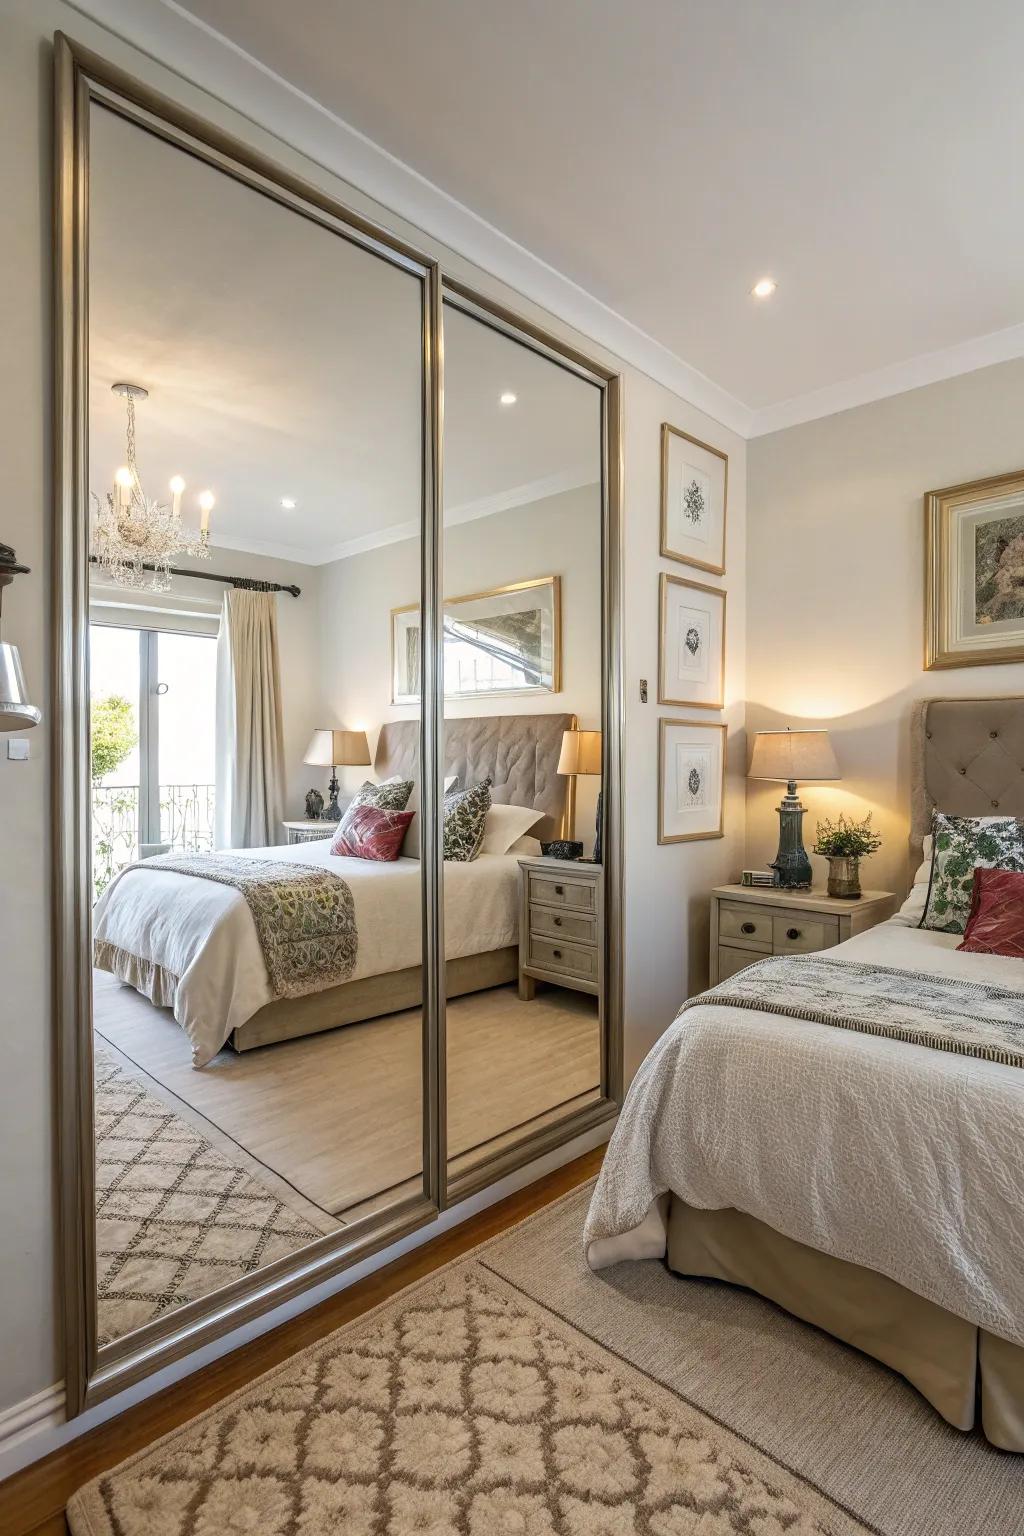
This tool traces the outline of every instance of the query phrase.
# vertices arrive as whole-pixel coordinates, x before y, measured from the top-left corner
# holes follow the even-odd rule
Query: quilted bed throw
[[[813,955],[767,957],[684,1004],[680,1012],[710,1003],[771,1013],[899,1040],[1024,1068],[1024,994],[994,985]]]
[[[318,866],[222,853],[186,855],[168,854],[149,859],[131,867],[149,872],[165,871],[214,881],[238,889],[249,907],[273,991],[278,998],[294,998],[347,981],[355,966],[358,950],[358,935],[351,889],[343,878]]]

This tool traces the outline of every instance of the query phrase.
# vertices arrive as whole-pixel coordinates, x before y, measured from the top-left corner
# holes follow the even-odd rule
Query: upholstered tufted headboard
[[[458,775],[462,787],[490,776],[493,801],[534,807],[546,815],[529,833],[544,840],[564,835],[572,781],[557,772],[563,732],[577,725],[575,714],[554,714],[480,717],[446,720],[444,728],[444,773]],[[419,721],[386,722],[381,728],[375,755],[375,770],[380,779],[396,774],[416,779],[418,775],[419,745]]]
[[[980,699],[931,699],[915,705],[912,728],[912,774],[911,853],[919,863],[923,838],[930,830],[933,810],[967,816],[1004,815],[1024,818],[1024,696]]]

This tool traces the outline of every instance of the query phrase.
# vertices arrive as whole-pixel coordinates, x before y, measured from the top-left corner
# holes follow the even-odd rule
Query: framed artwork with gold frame
[[[555,575],[518,582],[468,595],[443,600],[444,692],[445,698],[474,698],[559,692],[561,688],[561,578]],[[421,695],[420,606],[413,604],[391,610],[391,704],[419,704]]]
[[[728,455],[668,423],[661,423],[661,491],[660,552],[662,556],[717,575],[725,573],[725,544],[728,486]]]
[[[724,723],[672,719],[659,718],[658,845],[723,837],[724,833],[724,800],[727,728]]]
[[[924,497],[926,548],[925,669],[936,669],[1024,661],[1024,470],[928,492]]]
[[[660,594],[658,702],[665,705],[719,709],[724,705],[726,591],[662,572],[659,580]]]

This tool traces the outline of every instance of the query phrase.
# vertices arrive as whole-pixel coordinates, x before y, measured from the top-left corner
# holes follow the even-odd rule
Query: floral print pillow
[[[486,779],[461,791],[457,790],[446,795],[444,801],[443,858],[450,861],[471,862],[477,858],[483,842],[486,818],[491,802],[491,778]]]
[[[993,868],[1024,873],[1024,823],[1012,817],[960,817],[936,813],[933,822],[933,851],[928,898],[919,927],[963,935],[970,913],[975,868]]]
[[[376,784],[368,780],[363,783],[350,803],[349,809],[366,805],[370,805],[382,810],[393,811],[405,811],[415,786],[413,781],[403,781],[395,779]]]

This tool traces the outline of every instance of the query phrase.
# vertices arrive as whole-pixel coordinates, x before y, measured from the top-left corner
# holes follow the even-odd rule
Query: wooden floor
[[[205,1069],[193,1070],[189,1040],[168,1011],[158,1009],[110,975],[95,972],[95,1029],[121,1053],[328,1214],[350,1220],[418,1176],[421,1168],[422,1021],[419,1009],[240,1054],[225,1048]],[[460,1170],[561,1111],[600,1096],[600,1036],[595,998],[560,988],[544,989],[530,1003],[519,1000],[514,984],[450,1000],[447,1012],[449,1154]]]
[[[63,1536],[67,1529],[63,1512],[70,1495],[81,1485],[245,1385],[264,1372],[448,1262],[509,1227],[593,1175],[600,1167],[604,1149],[600,1147],[522,1190],[318,1306],[198,1372],[0,1484],[0,1514],[3,1536]]]

